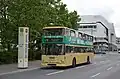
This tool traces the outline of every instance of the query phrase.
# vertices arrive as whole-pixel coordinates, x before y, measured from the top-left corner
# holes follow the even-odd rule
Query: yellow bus
[[[41,64],[43,67],[48,66],[58,66],[62,67],[67,66],[71,66],[75,67],[78,64],[87,63],[91,63],[92,60],[94,56],[93,47],[93,37],[87,34],[79,32],[80,31],[76,30],[70,28],[58,26],[53,26],[55,27],[44,27],[43,29],[44,33],[42,37],[42,50],[43,48],[42,60]]]

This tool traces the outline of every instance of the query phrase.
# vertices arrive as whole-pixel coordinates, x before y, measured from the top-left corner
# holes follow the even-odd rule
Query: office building
[[[94,38],[94,47],[96,51],[106,51],[110,50],[108,51],[113,51],[117,50],[116,39],[116,37],[113,23],[109,23],[105,18],[99,15],[83,15],[82,17],[81,15],[81,20],[79,24],[81,25],[78,26],[78,30],[80,31],[91,35],[94,36],[95,40]]]

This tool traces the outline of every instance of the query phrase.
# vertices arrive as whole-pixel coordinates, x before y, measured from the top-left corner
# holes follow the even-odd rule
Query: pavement
[[[34,61],[30,61],[28,64],[28,68],[24,69],[19,69],[17,65],[18,64],[10,64],[0,65],[0,76],[3,75],[7,74],[11,74],[19,72],[29,71],[30,70],[34,70],[40,68],[40,60],[36,60]]]
[[[111,53],[113,54],[97,55],[96,55],[92,63],[90,64],[85,64],[78,66],[74,68],[69,68],[71,67],[67,68],[40,68],[40,61],[36,61],[30,62],[28,63],[31,64],[28,69],[24,70],[21,70],[21,72],[18,68],[17,70],[17,65],[13,64],[6,66],[8,65],[4,65],[0,66],[0,72],[1,76],[0,74],[0,79],[120,79],[120,54],[115,54]],[[3,70],[2,72],[1,70],[2,68]],[[11,72],[9,71],[12,70]],[[13,71],[12,69],[13,67]],[[20,72],[17,72],[18,71]],[[3,73],[5,74],[2,74]]]

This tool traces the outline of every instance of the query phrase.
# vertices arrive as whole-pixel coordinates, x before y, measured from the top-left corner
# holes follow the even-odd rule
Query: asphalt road
[[[100,56],[98,55],[96,56],[92,64],[86,65],[81,65],[74,68],[47,68],[31,70],[31,71],[20,72],[12,74],[1,75],[0,78],[1,79],[120,79],[120,54],[108,54]]]

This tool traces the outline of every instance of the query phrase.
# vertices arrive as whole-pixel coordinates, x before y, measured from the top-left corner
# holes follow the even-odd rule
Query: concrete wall
[[[107,39],[106,30],[104,26],[103,26],[99,23],[97,23],[97,30],[95,34],[95,37],[106,37]]]
[[[111,43],[115,45],[116,45],[116,36],[114,27],[113,23],[109,23],[105,18],[99,15],[83,15],[82,14],[80,23],[93,23],[100,22],[104,24],[107,29],[108,27],[108,36],[109,34],[108,38],[110,44]],[[104,28],[102,25],[97,23],[97,33],[96,31],[97,34],[94,36],[100,35],[100,37],[102,34],[103,38],[105,35],[104,34],[105,30],[103,30]],[[99,31],[101,33],[101,35],[100,33],[99,35]],[[102,27],[101,28],[101,26],[102,26]],[[99,29],[99,30],[98,31],[98,29]],[[111,34],[112,34],[112,35],[111,36]]]
[[[109,28],[109,43],[111,43],[115,45],[116,45],[116,36],[114,27],[113,23],[110,23]]]
[[[95,23],[96,21],[96,20],[95,16],[91,15],[83,15],[82,14],[80,23]]]
[[[95,37],[107,37],[107,35],[106,35],[106,30],[105,27],[98,23],[96,23],[96,28],[78,28],[79,31],[83,32],[83,33],[86,33],[89,34]],[[83,26],[84,27],[84,26],[87,26],[88,24],[80,24],[80,26]],[[90,25],[90,24],[89,25]]]
[[[120,37],[117,37],[116,40],[117,48],[120,49]],[[119,42],[118,43],[118,41],[119,41]]]
[[[91,23],[102,22],[108,29],[109,27],[109,25],[108,27],[109,23],[105,18],[100,15],[81,15],[81,19],[80,23]]]

